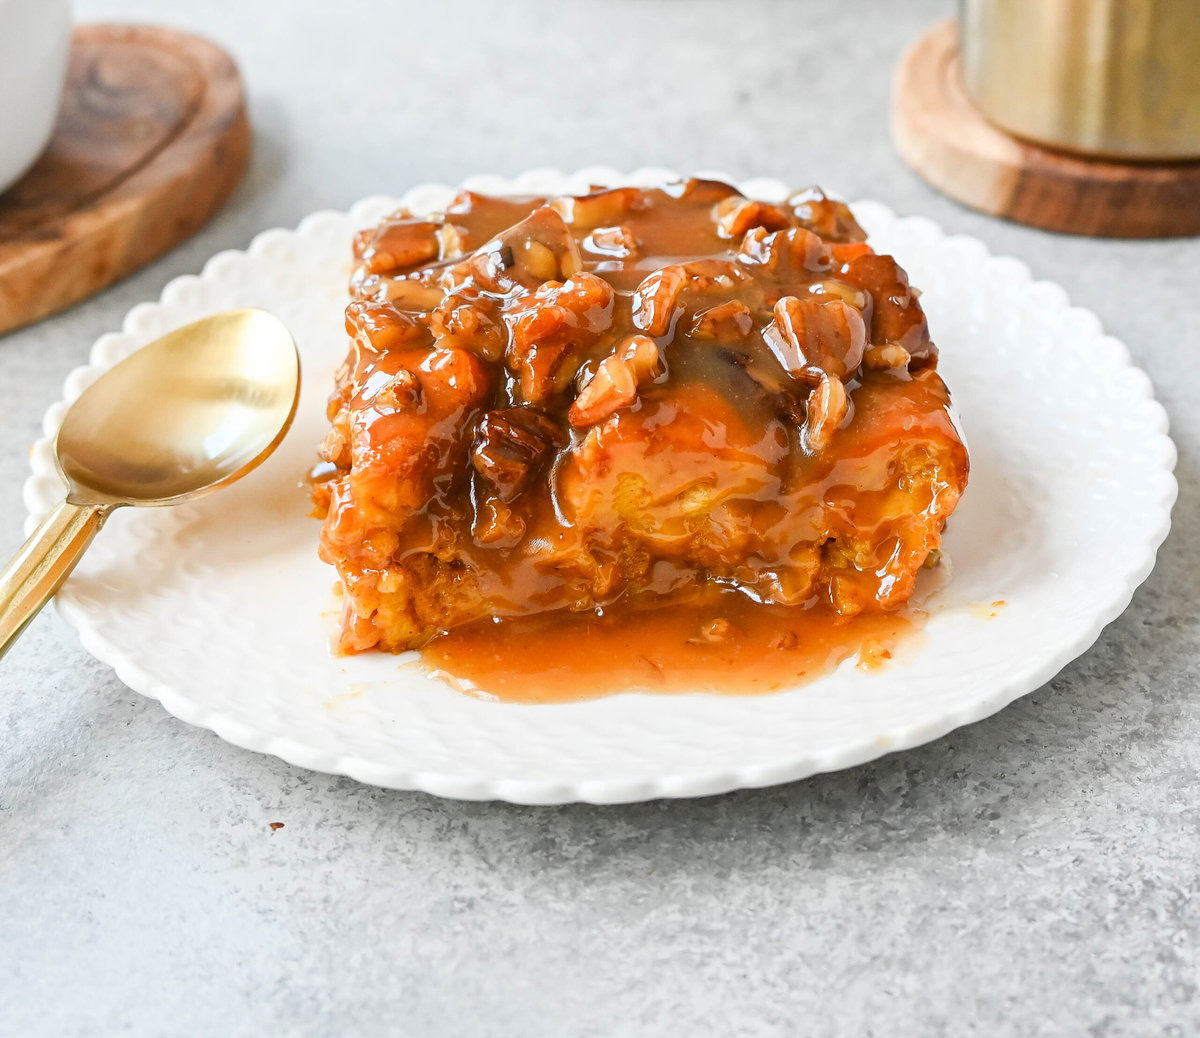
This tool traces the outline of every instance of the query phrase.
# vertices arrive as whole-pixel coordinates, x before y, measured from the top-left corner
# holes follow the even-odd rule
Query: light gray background
[[[552,809],[444,802],[309,773],[228,746],[125,688],[52,612],[40,617],[0,667],[0,1033],[15,1035],[307,1034],[324,1035],[1192,1034],[1200,1028],[1196,942],[1200,932],[1200,730],[1197,593],[1200,576],[1200,243],[1107,243],[1040,233],[971,214],[928,190],[894,155],[887,132],[891,75],[903,47],[950,8],[948,0],[825,3],[652,0],[420,4],[303,0],[78,0],[80,18],[164,21],[205,32],[232,49],[244,71],[258,140],[252,169],[230,205],[197,237],[128,281],[56,318],[0,339],[0,552],[20,543],[27,450],[66,373],[129,308],[222,248],[244,246],[256,231],[415,182],[544,165],[657,163],[831,184],[851,198],[870,196],[980,238],[1062,284],[1128,344],[1155,381],[1180,449],[1181,498],[1155,573],[1093,649],[1047,686],[994,717],[916,751],[788,786],[695,801]]]

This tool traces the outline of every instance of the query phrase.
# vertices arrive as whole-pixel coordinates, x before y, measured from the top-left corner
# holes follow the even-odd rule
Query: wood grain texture
[[[900,155],[931,185],[960,202],[987,213],[1048,230],[1104,237],[1142,238],[1200,235],[1200,163],[1122,162],[1081,157],[1055,151],[1015,138],[986,121],[966,96],[959,67],[956,21],[938,24],[909,49],[898,67],[893,99],[893,136]]]
[[[52,140],[36,166],[0,197],[0,333],[65,308],[146,264],[201,227],[232,192],[246,167],[251,139],[240,76],[231,58],[212,42],[180,31],[136,26],[83,25],[75,30],[64,98]]]

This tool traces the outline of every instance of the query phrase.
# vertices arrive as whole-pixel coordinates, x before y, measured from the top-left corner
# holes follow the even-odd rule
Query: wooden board
[[[907,51],[898,69],[893,100],[893,134],[899,154],[930,184],[956,200],[987,213],[1048,230],[1107,237],[1148,238],[1200,234],[1200,163],[1122,162],[1076,156],[1051,150],[1013,137],[987,121],[967,98],[959,66],[956,21],[938,24]]]
[[[239,73],[231,58],[212,42],[180,31],[136,26],[84,25],[75,30],[64,96],[53,138],[37,165],[0,197],[0,333],[60,310],[148,263],[202,226],[230,194],[243,173],[249,153],[250,134]]]

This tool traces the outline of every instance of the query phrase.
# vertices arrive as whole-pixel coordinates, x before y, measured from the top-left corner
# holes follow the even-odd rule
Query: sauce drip
[[[604,615],[548,613],[502,620],[482,620],[454,629],[422,650],[424,666],[468,693],[509,703],[538,704],[570,702],[625,691],[673,694],[692,692],[736,694],[767,694],[823,676],[857,653],[861,667],[879,667],[918,631],[923,615],[910,611],[841,618],[823,605],[802,608],[762,605],[732,590],[709,590],[698,600],[664,608],[611,607]]]

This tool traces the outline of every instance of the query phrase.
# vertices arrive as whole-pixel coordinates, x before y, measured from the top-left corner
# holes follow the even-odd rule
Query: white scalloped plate
[[[402,658],[375,654],[341,660],[327,652],[332,572],[314,557],[317,532],[299,482],[325,429],[324,402],[344,349],[342,319],[350,235],[395,207],[396,199],[370,198],[346,213],[316,212],[294,230],[267,230],[246,250],[213,256],[200,276],[174,279],[158,303],[135,306],[120,332],[103,336],[47,414],[25,493],[31,524],[64,493],[52,461],[51,442],[68,402],[110,365],[171,328],[226,307],[257,306],[273,311],[292,328],[303,358],[305,386],[295,427],[270,461],[235,487],[188,507],[117,512],[57,600],[91,654],[110,664],[129,687],[160,700],[169,712],[243,747],[369,783],[454,797],[535,803],[614,802],[705,794],[788,781],[920,744],[992,713],[1046,681],[1091,645],[1148,574],[1169,527],[1175,450],[1149,381],[1091,312],[1070,306],[1063,290],[967,237],[947,237],[925,218],[898,218],[877,202],[853,206],[877,249],[895,254],[919,287],[972,451],[971,485],[947,531],[954,578],[934,597],[921,648],[879,672],[864,672],[848,663],[822,681],[761,697],[619,695],[570,705],[512,707],[457,694]],[[670,171],[589,169],[572,176],[540,170],[516,178],[478,177],[468,185],[482,191],[576,192],[593,183],[650,183],[674,176]],[[426,184],[401,200],[416,210],[439,208],[454,189]],[[756,179],[740,186],[749,194],[772,200],[786,193],[782,183]]]

